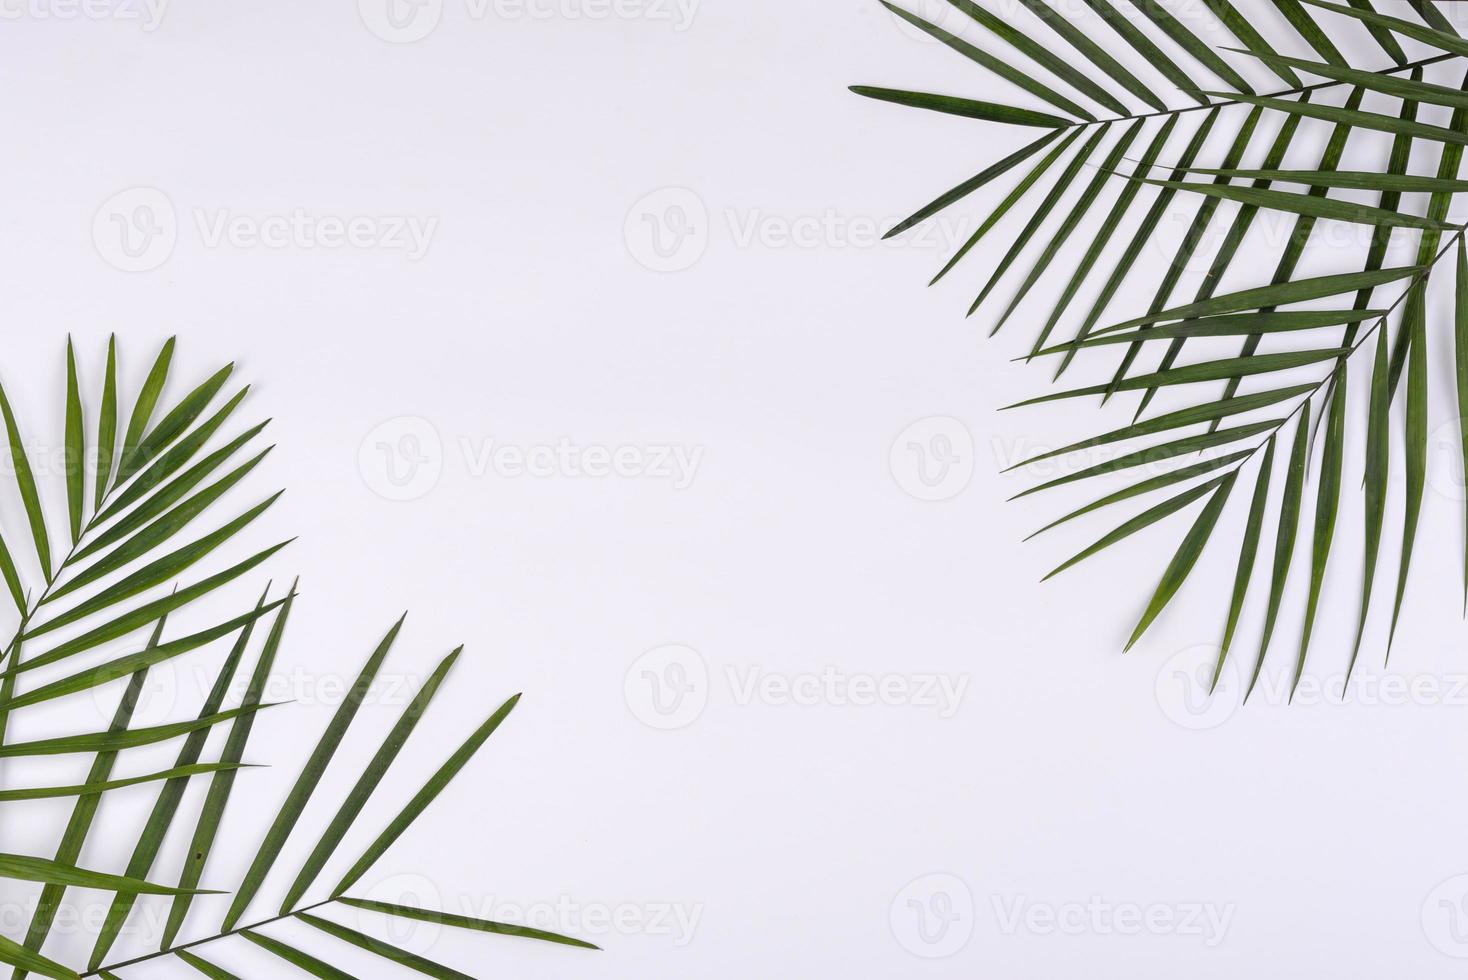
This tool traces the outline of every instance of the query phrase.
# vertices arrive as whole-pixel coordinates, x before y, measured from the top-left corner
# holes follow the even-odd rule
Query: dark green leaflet
[[[106,640],[115,639],[144,625],[163,613],[179,607],[229,582],[255,567],[288,543],[282,542],[216,574],[179,590],[171,595],[144,605],[55,648],[37,660],[48,663],[75,652],[93,647]],[[83,604],[26,631],[24,638],[29,640],[76,621],[93,611]],[[42,664],[34,661],[27,663],[26,668],[31,669]]]
[[[208,534],[145,565],[59,617],[81,618],[175,578],[194,564],[211,554],[216,548],[252,522],[280,497],[278,492]],[[75,576],[68,584],[53,591],[48,600],[66,595],[122,568],[164,542],[180,528],[155,525]]]
[[[152,665],[180,655],[230,633],[246,623],[272,610],[285,600],[277,600],[252,613],[242,616],[216,627],[161,645],[154,649],[120,657],[96,667],[75,674],[0,703],[0,711],[7,711],[80,692],[128,675],[145,665]],[[28,662],[13,670],[17,673],[32,668],[32,662]]]
[[[488,933],[532,939],[594,950],[599,948],[590,943],[543,930],[417,908],[409,906],[362,899],[342,898],[341,903],[355,908],[382,913],[393,916]]]
[[[875,100],[974,119],[1034,127],[1057,128],[1073,125],[1073,120],[1062,117],[1017,107],[959,97],[870,86],[850,86],[850,92]]]
[[[153,427],[132,450],[119,461],[117,478],[120,483],[140,470],[156,457],[194,422],[228,379],[233,371],[233,363],[221,369],[190,392]]]
[[[181,960],[211,980],[242,980],[236,976],[211,963],[185,950],[179,950],[175,955]]]
[[[406,967],[422,975],[444,980],[475,980],[471,976],[359,932],[307,913],[297,916],[300,920],[332,936]]]
[[[1189,436],[1167,443],[1134,452],[1049,481],[1016,494],[1012,499],[1017,499],[1038,492],[1092,477],[1134,467],[1147,465],[1167,459],[1224,445],[1277,429],[1286,420],[1273,419],[1238,426],[1225,430],[1218,430]]]
[[[1463,237],[1458,238],[1455,275],[1455,317],[1454,324],[1455,380],[1458,407],[1462,454],[1461,458],[1465,474],[1468,474],[1468,260]],[[1464,575],[1464,609],[1468,612],[1468,538],[1465,538]],[[1468,497],[1465,497],[1465,529],[1468,529]]]
[[[1218,56],[1211,47],[1186,28],[1163,6],[1155,0],[1130,0],[1133,4],[1151,21],[1204,67],[1238,91],[1249,93],[1254,91],[1247,81]]]
[[[1084,0],[1089,8],[1102,19],[1148,63],[1186,94],[1203,106],[1209,102],[1201,93],[1198,86],[1181,68],[1107,0]]]
[[[1346,676],[1348,683],[1360,650],[1366,624],[1377,564],[1385,510],[1390,461],[1390,407],[1387,376],[1388,362],[1386,329],[1384,324],[1378,327],[1375,359],[1371,381],[1366,446],[1364,489],[1364,541],[1363,576],[1358,625]]]
[[[1468,189],[1468,181],[1442,179],[1434,177],[1360,171],[1334,171],[1330,172],[1287,170],[1215,170],[1203,168],[1192,168],[1187,172],[1208,175],[1221,175],[1233,179],[1264,179],[1287,183],[1298,183],[1317,187],[1369,190],[1403,193],[1459,192]],[[1409,141],[1410,137],[1397,137]],[[1394,207],[1384,209],[1394,211]]]
[[[1059,525],[1112,504],[1161,489],[1200,475],[1210,473],[1246,459],[1252,454],[1252,450],[1241,450],[1171,471],[1119,490],[1083,506],[1029,534],[1024,540],[1028,540]]]
[[[1377,227],[1373,232],[1364,269],[1369,270],[1379,269],[1383,264],[1393,231],[1391,228]],[[1410,158],[1412,137],[1399,134],[1394,137],[1388,164],[1388,176],[1405,174]],[[1400,202],[1400,190],[1383,190],[1378,201],[1378,206],[1389,209],[1396,209]],[[1417,103],[1410,100],[1403,100],[1399,115],[1405,119],[1416,119]],[[1369,287],[1358,290],[1354,306],[1359,309],[1365,309],[1373,292]],[[1343,339],[1343,345],[1350,345],[1354,342],[1358,329],[1353,323],[1347,330]],[[1419,67],[1412,70],[1412,80],[1421,80],[1423,70]],[[1327,385],[1327,398],[1331,391]]]
[[[79,796],[82,800],[95,800],[101,793],[154,781],[177,779],[187,780],[190,776],[250,767],[243,764],[205,763],[169,769],[144,775],[77,784],[27,789],[0,790],[0,801],[15,801]]]
[[[60,864],[73,865],[78,860],[100,803],[100,795],[91,794],[78,797],[53,859]],[[50,930],[65,890],[65,885],[47,883],[43,888],[32,917],[23,945],[33,952],[39,952]],[[109,729],[111,733],[125,732],[129,726],[148,673],[145,668],[134,673],[115,710]],[[117,756],[117,750],[97,752],[86,779],[87,785],[100,786],[108,784]],[[159,619],[148,642],[148,648],[156,648],[166,624],[165,616]],[[22,969],[15,969],[12,980],[20,980],[26,975]]]
[[[1235,483],[1236,473],[1229,473],[1220,482],[1164,572],[1154,593],[1124,649],[1129,650],[1138,640],[1176,593],[1195,565],[1215,527]]]
[[[146,881],[97,872],[36,857],[0,853],[0,877],[88,888],[132,891],[140,894],[177,895],[179,890]],[[196,891],[191,894],[219,894],[211,891]]]
[[[1448,128],[1413,121],[1373,112],[1304,102],[1296,102],[1284,99],[1215,92],[1207,92],[1211,96],[1235,99],[1289,114],[1344,124],[1356,127],[1406,135],[1459,146],[1468,144],[1468,135]]]
[[[81,533],[84,501],[85,461],[85,447],[84,424],[73,344],[68,336],[66,352],[67,378],[64,423],[64,467],[66,482],[70,540],[74,545]]]
[[[99,524],[105,522],[152,490],[187,463],[231,414],[249,392],[247,385],[239,391],[218,410],[159,456],[124,487],[94,521]],[[265,422],[251,430],[251,434],[258,432]]]
[[[1000,472],[1005,472],[1079,450],[1158,433],[1176,428],[1231,416],[1269,406],[1316,389],[1312,383],[1272,390],[1181,409],[1046,452],[1012,465]]]
[[[1084,32],[1042,0],[1018,0],[1032,13],[1065,40],[1095,66],[1140,100],[1159,111],[1166,111],[1166,104]]]
[[[1310,405],[1306,400],[1297,421],[1295,434],[1288,466],[1278,522],[1268,607],[1255,665],[1244,695],[1246,701],[1257,683],[1276,623],[1294,551],[1308,460],[1308,440]]]
[[[1369,25],[1375,25],[1453,53],[1463,55],[1468,54],[1468,43],[1452,32],[1450,22],[1443,18],[1434,23],[1428,12],[1434,9],[1430,3],[1416,8],[1431,25],[1426,27],[1403,19],[1318,0],[1305,0],[1305,2],[1317,7],[1355,18]]]
[[[150,871],[169,827],[182,800],[187,780],[174,779],[165,784],[151,812],[127,865],[126,874],[132,877],[143,877]],[[198,715],[198,724],[215,716],[222,704],[244,652],[253,619],[245,628],[217,673],[214,683]],[[113,945],[135,901],[132,895],[120,892],[114,898],[93,949],[87,968],[96,969]],[[206,744],[210,723],[190,732],[175,761],[177,768],[196,763]],[[263,606],[269,590],[268,584],[256,607]]]
[[[39,975],[60,980],[79,980],[79,975],[74,971],[62,965],[28,950],[7,937],[0,936],[0,962],[20,967]]]
[[[1329,348],[1321,350],[1292,352],[1203,362],[1129,378],[1114,386],[1115,390],[1144,390],[1153,387],[1230,379],[1247,375],[1266,373],[1303,366],[1338,357],[1349,352],[1349,348]],[[1009,409],[1074,397],[1100,394],[1114,387],[1109,385],[1098,385],[1040,396],[1005,407]]]
[[[1108,125],[1104,124],[1095,128],[1090,137],[1077,152],[1045,197],[1033,211],[1031,217],[994,270],[968,311],[970,315],[977,309],[1048,216],[1070,185],[1077,174],[1088,160],[1108,129]]]
[[[1430,26],[1451,36],[1458,36],[1451,23],[1440,11],[1431,0],[1408,0],[1408,2],[1424,21]]]
[[[177,722],[118,731],[110,731],[58,737],[22,742],[9,742],[0,747],[0,757],[6,758],[94,752],[113,752],[124,749],[139,747],[173,739],[182,735],[204,732],[215,725],[256,709],[235,708],[224,711],[215,711],[191,721]],[[147,651],[157,651],[159,644],[151,644]]]
[[[1196,294],[1195,302],[1202,302],[1211,297],[1233,262],[1258,211],[1257,207],[1246,205],[1239,209]],[[1286,117],[1266,156],[1265,167],[1279,166],[1298,128],[1298,117]],[[1185,338],[1177,338],[1170,344],[1159,365],[1160,370],[1167,370],[1175,363],[1185,343]],[[1155,395],[1157,389],[1147,389],[1140,401],[1134,417],[1141,417]],[[1263,184],[1257,181],[1254,186],[1259,189]]]
[[[1014,167],[1059,137],[1059,132],[1052,132],[1029,144],[992,165],[939,197],[896,225],[882,236],[884,240],[895,236],[951,205]]]
[[[1198,318],[1173,323],[1119,331],[1112,330],[1100,331],[1081,343],[1060,345],[1040,352],[1047,354],[1119,343],[1142,343],[1179,337],[1246,336],[1256,333],[1286,333],[1355,323],[1382,316],[1386,310],[1300,310],[1280,312],[1229,314]]]
[[[1149,313],[1159,313],[1168,301],[1178,281],[1203,239],[1220,202],[1215,199],[1204,197],[1200,202],[1179,249],[1148,307]],[[1262,115],[1262,111],[1256,107],[1250,110],[1225,156],[1224,167],[1237,166],[1247,149],[1250,140]],[[1141,349],[1140,342],[1129,347],[1114,376],[1114,382],[1120,382],[1128,373]],[[1103,403],[1113,393],[1114,387],[1107,390]],[[1215,178],[1220,184],[1225,178]]]
[[[1393,34],[1389,31],[1376,25],[1367,25],[1368,31],[1392,60],[1398,65],[1404,65],[1407,60],[1405,53]],[[1350,5],[1358,10],[1373,11],[1370,0],[1346,0]]]
[[[1204,301],[1153,313],[1114,325],[1111,329],[1123,329],[1149,323],[1186,319],[1287,305],[1372,287],[1414,276],[1423,270],[1421,266],[1407,266],[1307,278],[1229,293]]]
[[[382,639],[371,654],[316,745],[261,844],[238,889],[220,928],[227,931],[234,928],[260,887],[298,821],[347,731],[404,622],[401,617]]]
[[[1050,316],[1035,341],[1032,354],[1041,349],[1071,300],[1107,245],[1140,190],[1140,183],[1128,180],[1100,226],[1085,254],[1077,265],[1053,307]],[[1138,175],[1145,173],[1154,163],[1174,129],[1177,117],[1173,116],[1159,129],[1145,151],[1135,170]],[[1105,176],[1099,173],[1093,183],[1098,190]]]
[[[119,460],[124,460],[132,456],[137,446],[142,439],[165,383],[175,346],[175,338],[170,337],[164,344],[153,364],[130,413]],[[123,477],[119,475],[116,482],[121,482]]]
[[[1114,544],[1180,510],[1220,485],[1228,477],[1226,475],[1187,490],[1154,506],[1125,522],[1045,575],[1042,581],[1047,580],[1074,565]]]
[[[895,15],[983,67],[1068,114],[1092,121],[1096,118],[1092,113],[1031,76],[1011,66],[945,30],[915,15],[884,0],[880,0],[883,6]]]
[[[109,526],[96,540],[78,552],[79,559],[89,555],[161,514],[210,474],[264,428],[266,423],[260,423],[203,459],[149,496],[125,516]],[[127,489],[136,486],[139,481],[135,480]]]
[[[1230,650],[1255,565],[1274,464],[1276,437],[1272,435],[1265,445],[1265,452],[1256,477],[1255,490],[1247,518],[1236,569],[1230,604],[1210,689],[1210,695],[1216,688]]]
[[[1209,184],[1147,180],[1148,184],[1213,196],[1245,204],[1288,212],[1314,219],[1326,219],[1380,226],[1443,230],[1454,230],[1461,226],[1431,218],[1349,202],[1332,200],[1312,195],[1316,191],[1324,193],[1327,185],[1319,184],[1312,187],[1312,194],[1307,194]]]
[[[1342,211],[1324,199],[1326,188],[1310,188],[1305,197],[1312,203],[1304,204],[1295,199],[1297,216],[1271,281],[1275,283],[1286,282],[1292,278],[1319,215],[1325,213],[1339,218],[1344,212],[1359,216],[1358,212]],[[1318,169],[1325,171],[1332,170],[1338,166],[1352,129],[1347,124],[1336,124],[1319,159]],[[1253,356],[1263,337],[1255,333],[1246,339],[1241,350],[1241,356]],[[1353,110],[1359,106],[1363,95],[1363,89],[1353,87],[1347,99],[1347,110]],[[1236,392],[1240,383],[1238,379],[1229,379],[1225,386],[1225,397],[1230,397]],[[1272,193],[1257,182],[1251,189],[1266,194]],[[1272,306],[1264,308],[1265,313],[1273,310]]]
[[[1119,115],[1128,114],[1126,106],[1065,59],[1052,52],[1050,48],[1036,42],[1023,33],[969,0],[950,0],[953,6],[966,14],[1001,39],[1045,68],[1083,94]]]
[[[313,976],[327,980],[358,980],[355,977],[313,956],[251,930],[245,930],[240,934],[245,938]]]
[[[1406,414],[1404,438],[1406,483],[1402,546],[1396,594],[1388,642],[1388,654],[1399,621],[1416,535],[1425,485],[1427,436],[1427,404],[1428,380],[1425,299],[1408,304],[1402,327],[1408,338]],[[1423,288],[1420,284],[1413,290],[1420,293]]]
[[[116,446],[117,424],[116,349],[116,339],[113,335],[109,337],[104,381],[99,413],[97,442],[98,454],[93,503],[93,512],[100,511],[111,475],[113,454]]]
[[[180,875],[180,888],[191,888],[200,881],[234,785],[235,772],[220,772],[213,777]],[[288,621],[295,594],[294,585],[275,618],[241,702],[241,707],[252,707],[259,704]],[[234,721],[221,755],[221,762],[240,762],[252,731],[253,714],[247,712]],[[191,899],[185,894],[174,898],[159,949],[171,946],[189,910]],[[238,641],[242,649],[249,643],[248,627]]]
[[[1049,266],[1056,254],[1092,206],[1109,179],[1109,174],[1120,162],[1142,128],[1143,121],[1137,120],[1125,131],[1111,150],[1101,168],[1083,190],[1081,196],[1071,207],[1059,227],[1049,241],[992,329],[991,334],[997,332]]]
[[[210,505],[247,475],[270,452],[269,447],[222,478],[155,520],[101,561],[114,561],[113,555],[126,554],[135,550],[140,554],[163,542],[187,525]],[[143,508],[138,508],[125,519],[114,524],[93,542],[93,546],[99,549],[118,541],[147,522],[151,514]]]
[[[1406,362],[1407,352],[1406,344],[1411,336],[1410,331],[1402,330],[1392,351],[1389,369],[1388,397],[1393,399]],[[1440,241],[1440,233],[1429,230],[1420,237],[1418,251],[1419,265],[1423,266],[1422,281],[1430,274]],[[1441,179],[1454,179],[1458,174],[1463,153],[1461,146],[1448,145],[1442,147],[1437,175]],[[1440,220],[1446,217],[1453,195],[1437,191],[1430,196],[1427,208],[1427,215]],[[1468,132],[1468,106],[1453,109],[1450,126],[1460,131]],[[1404,314],[1404,321],[1411,318],[1413,305],[1422,301],[1423,290],[1415,288],[1410,291]],[[1468,90],[1468,73],[1465,73],[1462,83],[1463,89]]]
[[[1081,134],[1081,130],[1072,130],[1062,141],[1041,159],[994,209],[930,282],[930,286],[941,280],[1026,193],[1029,189],[1050,167],[1054,162]]]
[[[1239,13],[1230,0],[1204,0],[1206,5],[1249,51],[1262,54],[1273,54],[1274,50],[1254,29],[1243,15]],[[1302,85],[1301,79],[1286,66],[1271,65],[1272,70],[1291,87],[1298,87]]]
[[[1076,341],[1084,340],[1098,320],[1152,236],[1174,195],[1174,191],[1163,189],[1156,198],[1090,309],[1075,337]],[[1194,133],[1172,174],[1172,179],[1179,179],[1184,171],[1196,158],[1212,129],[1219,113],[1216,108],[1206,113],[1202,122]],[[1073,350],[1068,352],[1053,376],[1057,379],[1069,364],[1074,355]],[[1137,173],[1143,173],[1139,166]]]
[[[4,389],[0,386],[0,409],[6,430],[13,473],[27,515],[35,550],[45,581],[49,584],[53,576],[48,535],[32,468],[25,451],[23,440]]]
[[[1291,700],[1302,676],[1319,602],[1324,573],[1333,540],[1340,495],[1342,461],[1344,453],[1347,386],[1347,363],[1343,358],[1336,370],[1337,381],[1328,410],[1328,418],[1319,474],[1315,510],[1310,583],[1296,665],[1291,686]]]
[[[1297,0],[1273,0],[1274,4],[1285,16],[1305,40],[1330,64],[1345,65],[1345,60],[1339,51],[1304,9]]]
[[[1311,187],[1305,196],[1314,203],[1300,208],[1285,249],[1281,255],[1272,282],[1282,282],[1292,278],[1319,216],[1327,215],[1340,216],[1343,212],[1332,202],[1325,200],[1326,187]],[[1339,164],[1352,129],[1347,123],[1337,123],[1319,160],[1318,169],[1324,171],[1334,170]],[[1240,356],[1253,356],[1262,341],[1262,335],[1254,334],[1245,339]],[[1364,91],[1357,86],[1350,91],[1346,105],[1347,110],[1355,110],[1360,104]],[[1225,386],[1225,398],[1236,392],[1240,383],[1239,379],[1230,379]],[[1377,223],[1395,227],[1388,218],[1379,216]]]
[[[360,776],[297,875],[280,907],[280,915],[289,912],[312,884],[375,790],[432,701],[443,680],[463,650],[461,646],[444,658],[406,708]]]
[[[1325,65],[1307,60],[1278,56],[1265,59],[1286,63],[1318,75],[1357,86],[1392,97],[1452,107],[1468,106],[1468,95],[1456,88],[1421,81],[1419,69],[1413,69],[1413,78],[1405,79],[1398,76],[1360,70],[1342,66]]]
[[[439,769],[433,774],[365,851],[333,889],[333,897],[339,897],[362,877],[382,855],[440,794],[516,707],[522,695],[516,694],[506,701],[478,728],[471,734]]]

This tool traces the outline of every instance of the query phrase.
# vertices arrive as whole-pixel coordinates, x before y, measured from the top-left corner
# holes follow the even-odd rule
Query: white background
[[[1040,587],[1042,574],[1118,521],[1106,517],[1021,545],[1023,535],[1096,493],[1004,503],[1027,479],[997,471],[1025,456],[1126,422],[1130,405],[1098,414],[1090,401],[1001,415],[995,408],[1043,390],[1049,368],[1017,364],[1086,243],[1078,236],[1001,335],[984,338],[1034,249],[972,320],[961,314],[1029,211],[1010,216],[939,290],[922,286],[1015,175],[956,208],[949,231],[878,245],[870,235],[1035,134],[857,99],[852,82],[1033,103],[867,2],[624,7],[620,16],[569,3],[478,9],[446,0],[435,28],[415,43],[388,43],[351,4],[174,5],[153,25],[56,6],[12,7],[0,38],[6,386],[37,445],[58,439],[64,336],[74,336],[93,411],[107,333],[118,334],[125,390],[134,393],[159,342],[179,336],[172,393],[232,359],[277,450],[226,507],[237,510],[280,485],[289,492],[229,553],[299,534],[268,574],[302,582],[279,665],[298,704],[263,715],[246,757],[275,767],[244,774],[204,883],[231,888],[332,707],[311,685],[350,676],[401,609],[412,610],[385,672],[420,679],[456,643],[467,648],[447,688],[322,881],[325,887],[457,741],[512,692],[525,700],[462,777],[363,882],[362,891],[508,919],[517,905],[561,909],[542,924],[604,945],[601,954],[487,936],[416,933],[404,941],[474,975],[534,977],[1160,977],[1455,976],[1468,949],[1445,931],[1468,869],[1460,486],[1449,386],[1434,394],[1434,466],[1406,611],[1387,673],[1381,663],[1399,525],[1391,522],[1358,687],[1345,705],[1306,686],[1288,708],[1281,693],[1298,637],[1304,546],[1266,673],[1266,692],[1237,710],[1237,686],[1200,714],[1187,710],[1185,671],[1213,655],[1232,578],[1243,491],[1191,581],[1140,645],[1118,652],[1185,524],[1173,520]],[[315,218],[409,216],[434,228],[421,258],[393,248],[211,243],[205,227],[222,215],[249,223],[299,210]],[[486,443],[530,446],[576,445],[699,452],[689,485],[664,477],[514,476],[481,466]],[[1307,673],[1338,682],[1354,630],[1360,548],[1359,434],[1347,462],[1346,501]],[[740,697],[751,670],[791,680],[832,668],[843,676],[966,684],[951,718],[935,707]],[[904,429],[943,416],[973,477],[941,502],[915,499]],[[652,726],[642,655],[681,644],[703,711],[672,731]],[[138,187],[177,242],[122,272],[108,200]],[[154,790],[113,793],[83,863],[119,871]],[[389,694],[366,707],[321,794],[338,800],[400,708]],[[166,671],[144,712],[159,720],[192,715],[198,674],[223,657],[223,643]],[[65,805],[8,809],[5,849],[50,853]],[[24,715],[24,737],[103,726],[106,697]],[[1262,222],[1227,288],[1267,282],[1285,224]],[[945,889],[959,918],[936,946],[914,937],[912,906]],[[274,927],[362,977],[397,973],[303,927]],[[380,445],[423,452],[432,472],[391,501]],[[1180,920],[1205,906],[1228,924],[1116,930],[1106,912],[1131,907]],[[200,627],[252,602],[268,575],[258,573],[186,617]],[[1146,303],[1168,251],[1149,248],[1112,318]],[[154,878],[174,881],[204,786],[197,782]],[[231,939],[208,955],[249,976],[275,970],[266,954]],[[1444,297],[1433,304],[1434,381],[1450,380]],[[293,869],[331,812],[319,802],[281,860]],[[1330,25],[1358,63],[1388,63],[1361,30]],[[1313,167],[1328,127],[1306,123],[1289,163]],[[1365,134],[1351,142],[1354,166],[1381,167],[1387,142]],[[199,900],[183,936],[208,935],[226,903]],[[1251,663],[1263,608],[1255,594],[1235,654]],[[1346,271],[1360,260],[1326,246],[1304,264],[1316,272]],[[58,928],[47,953],[84,958],[85,936]],[[664,267],[648,235],[692,230]],[[283,866],[251,913],[270,916],[289,876]],[[169,765],[173,745],[124,763],[132,773]],[[1042,917],[1081,905],[1103,911],[1049,930]],[[1441,687],[1403,697],[1378,684],[1385,675]],[[5,490],[4,529],[24,545],[18,502]],[[1288,37],[1278,14],[1251,3],[1262,32]],[[1242,116],[1232,109],[1209,145],[1214,160]],[[64,524],[59,481],[46,482],[53,529]],[[600,909],[625,917],[610,931],[579,918]],[[83,773],[85,758],[45,768],[58,781]],[[124,975],[185,976],[162,961]],[[1276,124],[1266,119],[1249,160],[1256,163]],[[1260,92],[1280,87],[1249,65]]]

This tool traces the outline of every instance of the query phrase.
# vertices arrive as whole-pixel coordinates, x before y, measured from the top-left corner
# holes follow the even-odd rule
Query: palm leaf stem
[[[172,946],[130,959],[98,967],[81,973],[82,977],[99,976],[109,972],[114,972],[131,966],[203,945],[247,931],[257,930],[264,927],[334,903],[337,898],[329,898],[312,905],[299,908],[247,925],[243,925],[200,939]]]

